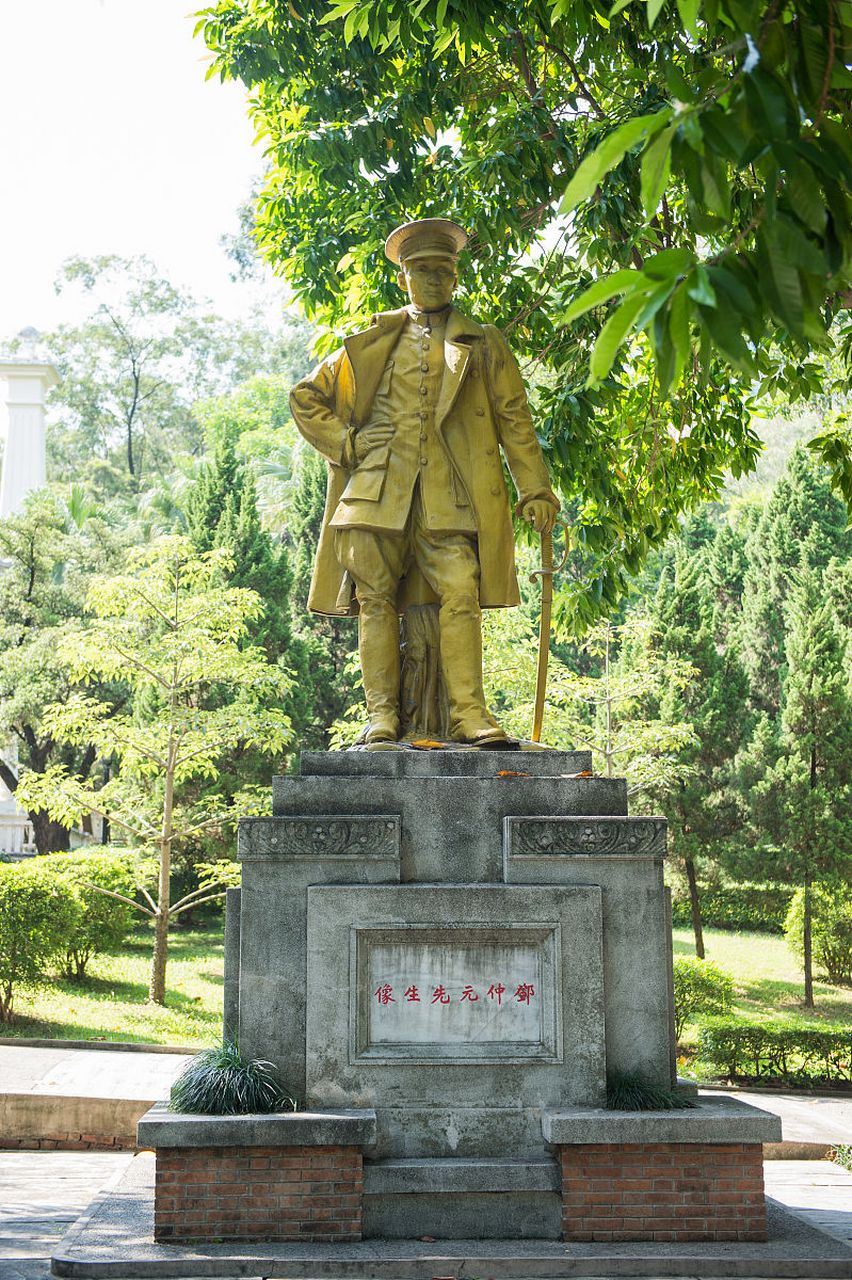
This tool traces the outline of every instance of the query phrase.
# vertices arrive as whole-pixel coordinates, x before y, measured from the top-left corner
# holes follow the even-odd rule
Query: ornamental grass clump
[[[222,1044],[198,1054],[175,1081],[171,1090],[169,1110],[192,1114],[217,1115],[241,1115],[296,1110],[296,1100],[285,1092],[275,1080],[273,1063],[257,1059],[243,1062],[237,1042],[226,1039]]]
[[[658,1083],[639,1073],[629,1072],[620,1073],[614,1072],[607,1075],[607,1096],[606,1105],[609,1110],[644,1111],[693,1109],[696,1105],[683,1091]]]

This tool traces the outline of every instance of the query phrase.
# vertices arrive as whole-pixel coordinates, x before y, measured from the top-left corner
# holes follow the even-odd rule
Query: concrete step
[[[505,1239],[508,1223],[516,1239],[558,1239],[561,1231],[560,1175],[556,1159],[546,1157],[519,1159],[472,1158],[392,1159],[364,1163],[364,1238],[413,1239],[429,1236],[441,1240],[464,1238]]]

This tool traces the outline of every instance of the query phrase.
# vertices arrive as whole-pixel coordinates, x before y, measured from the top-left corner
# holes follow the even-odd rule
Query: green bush
[[[811,890],[812,912],[812,945],[814,962],[827,976],[830,982],[852,986],[852,887],[842,883],[814,885]],[[799,888],[793,896],[785,921],[785,938],[792,951],[801,958],[803,952],[804,890]]]
[[[81,903],[82,911],[80,922],[69,942],[62,968],[68,978],[83,979],[91,955],[118,947],[133,927],[138,914],[133,907],[99,890],[106,890],[133,899],[138,881],[135,858],[131,851],[98,846],[66,853],[53,854],[40,859],[40,863],[51,875],[76,888]]]
[[[772,884],[732,883],[700,887],[700,901],[703,924],[720,929],[779,933],[783,932],[786,913],[794,890],[791,885]],[[672,900],[673,924],[687,928],[692,922],[689,898],[680,893]]]
[[[852,1028],[839,1026],[817,1028],[776,1021],[757,1024],[712,1017],[699,1030],[700,1057],[733,1080],[750,1081],[776,1080],[788,1084],[812,1085],[852,1080]]]
[[[82,909],[78,893],[73,886],[54,877],[38,862],[0,865],[0,1024],[13,1021],[13,1002],[17,991],[38,986],[45,981],[47,968],[56,957],[64,953],[80,923]]]
[[[852,1145],[846,1144],[837,1144],[833,1150],[829,1154],[829,1158],[843,1167],[852,1172]]]
[[[673,963],[675,1020],[676,1039],[680,1040],[686,1022],[702,1015],[724,1015],[733,1008],[734,986],[731,976],[712,962],[691,957],[677,957]]]
[[[296,1101],[279,1086],[274,1076],[274,1064],[261,1060],[242,1061],[237,1042],[226,1039],[222,1044],[197,1054],[175,1081],[170,1094],[170,1110],[192,1114],[235,1115],[277,1112],[296,1109]]]

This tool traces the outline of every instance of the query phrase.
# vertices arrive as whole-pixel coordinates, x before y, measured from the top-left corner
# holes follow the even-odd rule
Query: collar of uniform
[[[413,306],[405,308],[410,319],[419,326],[432,328],[445,327],[452,309],[449,305],[436,311],[421,311]]]
[[[446,337],[447,341],[463,340],[467,338],[483,338],[486,332],[481,325],[451,306],[448,315]],[[371,328],[361,332],[367,334],[376,330],[399,329],[410,315],[407,306],[394,311],[378,313],[372,317]]]

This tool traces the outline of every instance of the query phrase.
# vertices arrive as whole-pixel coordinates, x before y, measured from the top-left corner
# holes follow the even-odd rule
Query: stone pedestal
[[[226,1019],[245,1054],[275,1061],[283,1084],[315,1114],[367,1109],[376,1121],[362,1152],[364,1238],[532,1238],[586,1241],[759,1239],[764,1232],[760,1143],[780,1136],[778,1120],[752,1108],[702,1104],[694,1111],[619,1114],[605,1110],[607,1072],[637,1072],[665,1086],[675,1085],[670,910],[663,879],[665,821],[628,816],[624,780],[593,777],[588,752],[390,750],[302,755],[300,776],[274,779],[272,817],[241,821],[242,890],[229,895],[226,937]],[[280,1137],[290,1161],[295,1141]]]

